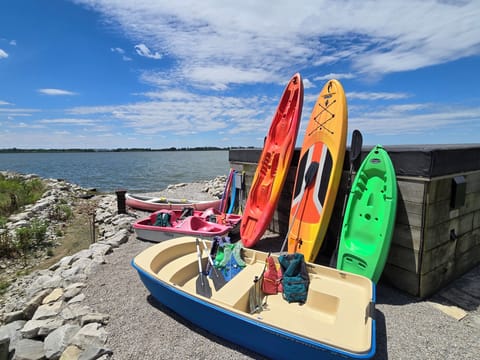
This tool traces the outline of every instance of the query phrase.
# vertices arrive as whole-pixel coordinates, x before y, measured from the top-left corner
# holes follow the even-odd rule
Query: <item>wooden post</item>
[[[120,189],[116,191],[117,199],[117,204],[118,214],[126,214],[126,203],[125,196],[126,190]]]
[[[96,241],[95,224],[95,211],[92,212],[91,225],[91,243],[95,243]]]

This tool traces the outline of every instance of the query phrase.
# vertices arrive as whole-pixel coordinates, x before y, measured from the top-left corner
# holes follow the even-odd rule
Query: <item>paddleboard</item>
[[[233,173],[230,186],[231,191],[229,192],[231,193],[230,200],[230,205],[228,209],[227,214],[231,214],[233,211],[235,205],[237,189],[236,184],[236,171],[233,171]]]
[[[288,239],[288,253],[298,252],[303,253],[306,261],[313,262],[319,251],[325,236],[333,209],[341,177],[346,148],[347,126],[348,119],[347,104],[343,88],[340,82],[336,80],[330,80],[325,85],[319,95],[315,104],[305,133],[297,170],[290,212]]]
[[[274,116],[262,150],[246,202],[240,227],[240,236],[245,247],[252,247],[258,242],[270,223],[279,200],[280,196],[292,159],[300,122],[303,103],[303,80],[298,72],[291,78],[284,91]]]
[[[341,233],[337,263],[337,269],[365,276],[377,284],[385,265],[389,251],[395,223],[397,203],[397,185],[395,171],[388,153],[381,145],[377,145],[369,153],[362,163],[355,177],[347,203]]]
[[[219,210],[223,213],[226,213],[229,199],[231,194],[233,177],[235,173],[235,169],[230,169],[229,175],[228,175],[223,193]]]

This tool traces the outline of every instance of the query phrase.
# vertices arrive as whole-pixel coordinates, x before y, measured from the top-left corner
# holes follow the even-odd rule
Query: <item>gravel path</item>
[[[214,336],[189,323],[161,305],[152,298],[141,282],[136,272],[129,264],[133,257],[153,244],[137,240],[133,234],[129,241],[107,257],[107,263],[101,267],[98,272],[90,277],[85,292],[87,304],[101,312],[110,314],[110,321],[106,328],[109,334],[107,345],[114,351],[113,359],[251,359],[263,359],[257,355]],[[374,359],[478,359],[480,352],[480,328],[466,319],[458,321],[435,308],[429,302],[417,300],[382,283],[377,288],[377,353]]]

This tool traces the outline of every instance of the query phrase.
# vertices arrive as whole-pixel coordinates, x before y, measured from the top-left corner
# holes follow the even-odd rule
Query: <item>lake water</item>
[[[77,152],[55,153],[0,153],[0,170],[7,171],[14,171],[24,174],[36,174],[45,178],[64,179],[71,183],[77,184],[85,188],[95,188],[99,191],[106,192],[112,192],[118,189],[125,189],[131,192],[152,192],[161,190],[172,184],[209,180],[221,175],[227,175],[229,170],[228,151],[162,151],[160,152]]]

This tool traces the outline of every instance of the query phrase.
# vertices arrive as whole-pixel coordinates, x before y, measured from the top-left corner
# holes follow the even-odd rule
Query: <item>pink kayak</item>
[[[165,209],[170,210],[181,210],[186,207],[191,207],[197,210],[205,210],[209,208],[219,208],[221,201],[220,199],[208,200],[202,201],[182,199],[171,199],[163,197],[153,197],[141,195],[136,195],[129,193],[125,194],[126,205],[138,209],[150,211],[156,211]]]
[[[162,210],[154,212],[148,217],[141,219],[134,223],[133,227],[137,238],[154,242],[159,242],[186,235],[195,236],[205,238],[212,238],[215,236],[222,236],[239,229],[238,225],[242,217],[241,215],[223,213],[213,208],[202,211],[198,211],[186,209],[180,210]]]

